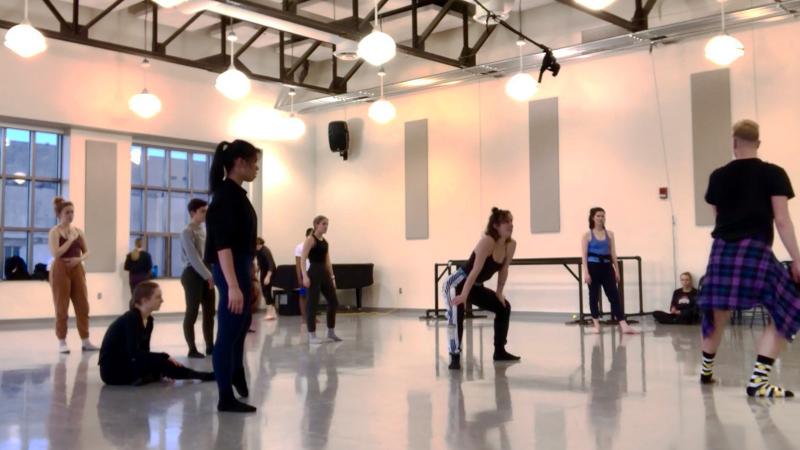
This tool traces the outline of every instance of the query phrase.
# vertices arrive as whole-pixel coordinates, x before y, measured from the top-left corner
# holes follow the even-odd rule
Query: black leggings
[[[507,341],[511,309],[511,304],[506,299],[506,305],[504,306],[497,297],[496,292],[483,286],[474,285],[469,293],[467,301],[473,305],[477,306],[483,310],[489,311],[495,313],[494,322],[494,346],[496,350],[504,348]],[[463,336],[463,330],[465,311],[465,304],[461,303],[457,309],[457,319],[459,351]],[[463,291],[463,281],[456,289],[457,296]]]
[[[600,319],[599,307],[601,299],[600,291],[602,287],[611,306],[611,311],[612,319],[619,321],[625,320],[625,315],[620,300],[620,296],[611,263],[589,263],[588,264],[588,269],[591,280],[589,287],[589,300],[591,316],[595,319]]]
[[[272,292],[272,284],[266,285],[263,284],[264,279],[262,277],[260,285],[262,292],[264,298],[266,302],[266,305],[275,305],[275,301]]]
[[[308,274],[310,281],[310,286],[308,290],[307,315],[307,328],[310,333],[316,332],[316,312],[319,304],[320,294],[325,295],[327,306],[327,327],[331,329],[335,328],[336,312],[338,305],[338,300],[332,280],[327,272],[325,264],[312,263],[308,270]]]
[[[186,367],[177,367],[168,360],[169,355],[162,353],[150,353],[138,358],[133,365],[123,364],[112,362],[100,365],[100,373],[102,381],[109,385],[139,385],[157,381],[165,377],[176,380],[191,379],[204,379],[205,374]]]
[[[661,324],[686,324],[686,325],[699,323],[699,319],[698,315],[691,312],[687,313],[673,314],[667,312],[661,311],[653,311],[653,316],[656,321]]]
[[[200,306],[202,305],[203,312],[202,321],[202,327],[206,348],[209,349],[213,347],[213,339],[215,315],[215,292],[209,287],[208,282],[201,277],[192,267],[186,267],[182,273],[181,280],[185,293],[186,307],[186,311],[183,323],[184,336],[190,350],[196,351],[195,336],[194,326],[196,322]]]

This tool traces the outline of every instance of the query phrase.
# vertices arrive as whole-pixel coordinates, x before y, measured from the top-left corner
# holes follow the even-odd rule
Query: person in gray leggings
[[[208,204],[205,200],[194,198],[187,204],[191,220],[181,235],[182,253],[184,262],[186,266],[181,277],[181,282],[185,291],[186,311],[183,323],[184,335],[189,348],[188,357],[193,358],[204,358],[203,354],[198,351],[195,342],[194,326],[196,322],[200,305],[203,309],[202,322],[203,333],[206,346],[206,355],[211,355],[213,350],[213,340],[215,309],[215,294],[212,274],[203,261],[203,250],[205,246],[206,234],[204,227]]]

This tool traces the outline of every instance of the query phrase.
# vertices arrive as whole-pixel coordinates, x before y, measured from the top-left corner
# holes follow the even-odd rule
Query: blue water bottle
[[[154,265],[152,268],[151,273],[153,279],[154,279],[158,278],[159,268],[159,266],[158,265]]]

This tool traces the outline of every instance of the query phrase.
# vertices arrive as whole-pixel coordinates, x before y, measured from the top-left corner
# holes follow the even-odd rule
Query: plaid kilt
[[[760,240],[749,238],[741,240],[728,242],[722,239],[715,239],[712,248],[705,276],[697,300],[699,307],[704,312],[702,326],[703,336],[709,336],[714,330],[713,315],[712,310],[729,310],[750,309],[760,304],[768,311],[773,320],[778,332],[791,342],[800,327],[800,298],[797,288],[785,267],[777,260],[768,244]]]

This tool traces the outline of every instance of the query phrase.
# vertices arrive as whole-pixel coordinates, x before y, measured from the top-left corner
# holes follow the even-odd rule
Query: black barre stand
[[[590,314],[584,313],[583,264],[582,257],[556,257],[554,258],[523,258],[511,260],[510,265],[554,265],[563,266],[577,282],[578,288],[579,311],[576,319],[566,322],[566,324],[585,324],[591,321]],[[425,310],[425,315],[419,318],[427,320],[432,319],[438,320],[445,318],[439,305],[439,285],[443,278],[452,274],[453,266],[459,267],[466,264],[467,260],[452,260],[445,263],[434,263],[434,308]],[[651,314],[644,311],[643,304],[642,261],[641,256],[621,256],[617,258],[620,277],[620,301],[624,311],[625,300],[624,287],[624,266],[623,262],[628,260],[637,262],[639,298],[639,312],[627,314],[627,317],[643,316]],[[470,305],[466,311],[465,318],[482,318],[487,316],[474,314]],[[608,320],[600,322],[606,324],[616,324],[616,321]],[[638,321],[627,321],[632,324]],[[601,318],[602,316],[602,302],[601,304]]]

